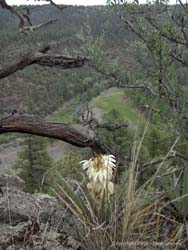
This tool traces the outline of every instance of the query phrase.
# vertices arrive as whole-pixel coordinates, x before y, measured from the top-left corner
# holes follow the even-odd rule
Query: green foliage
[[[84,178],[83,177],[81,169],[79,165],[80,159],[81,161],[81,156],[74,153],[68,153],[63,156],[63,160],[57,162],[55,167],[58,172],[60,173],[63,178],[67,177],[71,179],[76,179],[74,180],[80,181]]]
[[[172,6],[167,4],[165,7],[163,2],[154,2],[143,5],[138,5],[134,3],[129,4],[125,1],[122,1],[122,8],[117,7],[117,16],[121,10],[121,15],[126,25],[137,37],[139,41],[133,42],[132,47],[133,54],[136,62],[133,66],[133,70],[131,70],[131,77],[137,81],[141,79],[154,89],[162,101],[171,110],[169,116],[173,115],[173,119],[177,121],[177,102],[179,102],[178,106],[182,116],[178,118],[181,124],[176,125],[180,133],[186,135],[187,128],[184,123],[186,114],[185,107],[186,105],[184,100],[187,98],[187,94],[183,90],[183,85],[180,77],[184,71],[184,66],[188,67],[186,61],[187,55],[187,26],[185,20],[187,17],[187,13],[185,14],[186,5],[182,4]],[[186,82],[187,74],[188,70],[184,76],[184,82]],[[176,60],[171,59],[176,57]],[[180,61],[182,65],[178,64]],[[111,2],[115,3],[117,2],[111,1]]]
[[[5,144],[10,142],[17,138],[18,138],[18,134],[14,133],[16,134],[5,134],[0,136],[0,144]]]
[[[46,150],[47,145],[47,141],[43,138],[37,136],[33,136],[29,135],[27,136],[26,136],[21,144],[23,146],[23,150],[18,153],[18,159],[14,166],[13,165],[14,168],[19,170],[19,175],[25,182],[27,191],[32,193],[37,192],[43,192],[48,193],[49,189],[53,182],[53,178],[51,175],[50,169],[51,169],[53,163]]]
[[[163,188],[166,192],[171,204],[172,203],[175,206],[176,210],[177,217],[182,218],[180,219],[184,220],[187,218],[188,214],[188,170],[185,169],[178,175],[174,173],[171,175],[164,178],[163,179],[161,183]]]
[[[162,235],[163,229],[169,227],[165,234],[167,245],[170,241],[175,246],[177,238],[177,233],[175,235],[171,232],[176,232],[179,230],[179,223],[171,223],[169,217],[166,217],[161,210],[161,204],[164,204],[164,201],[158,199],[153,192],[151,195],[152,188],[148,189],[151,184],[150,180],[146,185],[136,189],[137,178],[139,173],[135,171],[133,165],[127,172],[121,184],[116,186],[115,193],[107,203],[104,197],[102,198],[99,205],[91,195],[84,183],[82,186],[77,183],[77,193],[69,184],[57,171],[56,174],[59,180],[58,188],[54,189],[53,190],[62,203],[66,205],[69,210],[75,215],[75,221],[78,220],[83,224],[78,227],[78,236],[82,244],[83,249],[91,250],[102,249],[124,250],[125,248],[130,246],[130,244],[136,242],[137,247],[149,243],[155,249],[155,243],[164,242]],[[181,242],[183,246],[183,237],[181,237]]]

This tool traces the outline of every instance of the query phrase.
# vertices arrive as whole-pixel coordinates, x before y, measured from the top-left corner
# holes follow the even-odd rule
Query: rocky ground
[[[82,227],[81,226],[78,220],[75,224],[75,219],[65,207],[55,198],[45,194],[30,194],[25,192],[25,184],[18,176],[0,175],[0,249],[3,250],[78,250],[82,249],[81,245],[78,240],[75,225]]]

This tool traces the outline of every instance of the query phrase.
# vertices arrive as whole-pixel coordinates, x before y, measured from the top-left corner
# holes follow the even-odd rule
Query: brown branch
[[[141,171],[143,171],[148,167],[157,165],[163,162],[164,160],[164,162],[170,160],[168,159],[172,159],[172,158],[176,156],[171,154],[170,154],[168,157],[155,160],[153,160],[150,162],[146,163],[141,166]]]
[[[56,22],[57,22],[58,19],[52,19],[46,22],[47,23],[43,23],[36,25],[31,25],[23,27],[21,31],[20,29],[20,32],[25,33],[27,35],[28,35],[28,31],[33,32],[50,24],[52,24]]]
[[[158,96],[158,95],[148,84],[144,82],[145,83],[133,84],[129,83],[125,84],[119,79],[118,78],[114,73],[107,72],[97,67],[98,66],[92,63],[87,64],[96,71],[103,75],[108,79],[109,78],[111,78],[115,81],[111,84],[109,84],[107,88],[116,87],[121,88],[125,88],[140,89],[147,90],[150,94],[154,96]]]
[[[157,24],[159,23],[156,23],[154,18],[150,16],[148,16],[144,18],[156,29],[156,30],[160,32],[161,36],[172,42],[176,44],[180,44],[186,46],[187,46],[187,42],[184,38],[176,36],[177,37],[173,36],[176,34],[172,33],[169,33],[165,31],[161,28],[161,25]]]
[[[142,84],[119,84],[118,87],[120,88],[124,88],[137,89],[141,89],[146,90],[153,96],[158,96],[158,94],[148,85],[144,83]],[[113,85],[110,86],[113,87]]]
[[[185,12],[187,15],[188,13],[188,8],[187,5],[188,7],[187,2],[185,3],[184,3],[180,0],[178,0],[178,1]]]
[[[128,122],[127,123],[117,124],[109,124],[107,123],[103,124],[99,124],[95,127],[98,128],[103,128],[109,131],[113,131],[117,130],[121,128],[128,128],[129,125]]]
[[[155,179],[160,179],[167,176],[172,175],[172,174],[177,172],[181,170],[179,169],[173,169],[173,170],[157,176],[156,175]]]
[[[0,0],[0,4],[1,8],[6,9],[11,12],[11,13],[16,15],[19,19],[20,23],[19,21],[19,29],[22,29],[24,27],[25,23],[24,17],[21,12],[18,11],[18,10],[11,6],[7,4],[5,0]]]
[[[49,3],[57,8],[62,11],[63,10],[69,6],[63,5],[57,5],[54,1],[50,0],[44,0],[45,2],[49,2]],[[41,1],[43,0],[39,0],[37,1]]]
[[[188,60],[187,62],[184,58],[183,59],[181,55],[178,55],[174,52],[170,52],[170,56],[177,61],[183,65],[187,67],[188,67]]]
[[[168,156],[168,157],[155,160],[152,161],[148,163],[143,164],[141,168],[141,171],[145,171],[145,169],[151,166],[154,166],[159,164],[163,162],[164,161],[168,161],[168,160],[173,158],[176,157],[184,160],[188,162],[188,157],[185,155],[176,151],[172,151]]]
[[[185,155],[176,151],[174,152],[175,156],[188,162],[188,157]]]
[[[129,20],[127,20],[122,16],[120,16],[120,19],[128,26],[130,30],[134,33],[144,42],[145,42],[146,46],[147,44],[147,40],[146,42],[144,31],[142,30],[143,35],[142,33],[141,35],[141,32],[137,30]]]
[[[52,138],[59,139],[63,141],[76,146],[85,148],[86,147],[90,147],[94,152],[101,153],[106,153],[106,148],[100,143],[95,134],[89,127],[76,124],[72,125],[64,123],[50,122],[41,119],[37,117],[22,115],[11,115],[1,119],[0,122],[0,134],[12,132],[23,133],[31,134],[40,136]]]
[[[7,0],[0,0],[0,7],[9,11],[13,14],[17,16],[19,20],[19,32],[28,35],[28,31],[34,31],[38,29],[46,26],[55,22],[57,20],[51,20],[45,23],[36,25],[32,25],[32,23],[30,17],[30,12],[28,8],[26,11],[26,13],[23,13],[18,9],[7,4],[6,1]],[[50,0],[49,2],[58,8],[62,10],[68,6],[63,6],[61,7],[57,5],[52,1]],[[26,23],[30,24],[27,27]]]
[[[47,53],[50,48],[50,47],[47,46],[40,50],[34,52],[28,53],[20,59],[13,63],[0,69],[0,79],[1,79],[10,75],[18,71],[19,70],[21,70],[30,65],[37,64],[42,66],[51,67],[58,67],[64,69],[66,69],[78,67],[82,67],[88,60],[87,58],[78,57],[74,58],[65,56],[66,55],[58,54]]]

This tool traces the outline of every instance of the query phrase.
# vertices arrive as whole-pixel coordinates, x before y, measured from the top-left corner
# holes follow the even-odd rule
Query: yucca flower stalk
[[[87,170],[87,174],[89,179],[89,183],[87,185],[88,190],[89,190],[96,199],[100,199],[105,195],[108,199],[114,192],[114,185],[112,181],[111,182],[113,175],[113,170],[114,170],[116,166],[115,162],[116,164],[115,156],[111,155],[99,155],[96,157],[92,158],[88,160],[84,160],[80,162],[82,165],[84,170]]]

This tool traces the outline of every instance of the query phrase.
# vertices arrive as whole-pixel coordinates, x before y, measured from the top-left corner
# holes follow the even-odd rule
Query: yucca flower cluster
[[[80,162],[83,166],[83,170],[87,170],[87,174],[89,179],[89,183],[87,185],[88,188],[95,198],[102,198],[104,193],[109,198],[114,192],[114,185],[112,181],[111,182],[113,175],[113,170],[114,170],[116,166],[115,162],[116,164],[115,156],[111,155],[99,155],[99,156],[92,158],[88,160],[84,160]]]

